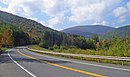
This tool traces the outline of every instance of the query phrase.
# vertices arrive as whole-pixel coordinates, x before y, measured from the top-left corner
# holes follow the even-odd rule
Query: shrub
[[[60,49],[60,47],[56,45],[55,46],[54,44],[53,49]]]
[[[69,48],[66,46],[60,46],[60,49],[67,50]]]
[[[46,43],[45,42],[41,42],[40,41],[39,46],[43,48],[47,48]]]
[[[54,50],[53,47],[49,47],[49,50]]]

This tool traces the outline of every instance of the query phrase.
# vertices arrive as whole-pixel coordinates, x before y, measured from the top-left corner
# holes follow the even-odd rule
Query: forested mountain
[[[97,25],[91,26],[80,26],[68,29],[68,30],[63,30],[64,32],[60,32],[44,26],[32,20],[24,18],[4,12],[0,11],[0,50],[2,46],[3,47],[9,47],[22,45],[35,44],[39,44],[40,47],[51,49],[59,48],[60,50],[58,51],[61,51],[67,48],[71,48],[73,49],[77,48],[86,49],[91,49],[95,50],[93,53],[97,53],[95,51],[98,50],[98,53],[96,54],[101,54],[99,53],[106,55],[106,53],[107,52],[111,54],[109,55],[117,55],[119,53],[118,55],[120,56],[129,56],[129,52],[126,51],[129,51],[130,49],[129,44],[130,30],[130,25],[122,27],[116,29],[109,27]],[[99,37],[96,35],[94,34],[103,35],[101,38],[106,39],[107,39],[111,38],[112,39],[108,40],[99,40]],[[75,32],[71,34],[65,34],[70,31]],[[87,39],[82,36],[91,37],[92,38]],[[125,51],[126,53],[125,54],[121,51]],[[81,36],[77,36],[80,35],[82,34],[83,35]],[[121,38],[118,37],[123,37],[123,39]],[[75,34],[79,34],[77,35],[73,35]],[[113,37],[117,37],[116,38],[112,38]],[[102,34],[106,33],[105,35]],[[74,52],[74,49],[73,51],[70,52]],[[64,33],[65,31],[67,32],[65,33]],[[105,52],[103,51],[107,51]],[[86,34],[88,35],[85,35]],[[92,36],[93,35],[95,36]],[[126,37],[128,38],[125,38]],[[91,51],[90,52],[91,54]]]
[[[95,42],[97,42],[93,39],[87,42],[85,38],[80,36],[71,34],[67,34],[63,32],[60,32],[44,26],[37,22],[32,20],[21,17],[5,12],[0,11],[0,27],[1,31],[0,34],[1,32],[0,39],[0,45],[2,44],[3,47],[14,46],[15,44],[15,46],[31,44],[37,43],[38,45],[38,42],[41,47],[47,48],[51,47],[55,45],[60,46],[74,46],[80,48],[86,49],[87,48],[95,48]],[[9,36],[11,37],[8,37]],[[5,41],[7,42],[4,42]]]
[[[107,33],[100,37],[102,39],[109,39],[115,37],[122,38],[126,38],[130,37],[130,25],[126,26],[120,27],[114,30],[112,30],[112,31]]]
[[[43,25],[35,21],[21,17],[11,14],[6,12],[0,11],[0,23],[4,23],[11,24],[21,29],[26,33],[28,33],[31,38],[32,36],[32,39],[37,40],[39,40],[42,35],[47,31],[51,32],[55,32],[56,31],[50,28],[46,27]]]
[[[101,25],[85,25],[83,26],[78,26],[69,28],[62,30],[62,31],[66,33],[75,34],[83,36],[87,38],[89,38],[96,34],[98,35],[102,35],[115,29],[112,27],[105,26]]]

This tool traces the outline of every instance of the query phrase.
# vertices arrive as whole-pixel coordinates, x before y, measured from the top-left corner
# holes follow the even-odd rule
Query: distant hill
[[[108,39],[114,37],[122,38],[129,37],[130,37],[130,25],[125,26],[121,27],[120,27],[114,30],[112,30],[112,31],[105,34],[100,37],[102,39]]]
[[[18,27],[23,30],[23,31],[27,33],[34,39],[38,39],[39,38],[47,31],[51,32],[55,32],[56,31],[50,28],[46,27],[43,25],[35,21],[21,17],[11,14],[6,12],[0,11],[0,23],[6,23],[11,24]]]
[[[83,26],[78,26],[69,28],[62,30],[62,31],[66,33],[75,34],[83,36],[87,38],[89,38],[96,34],[99,35],[99,36],[109,32],[115,29],[115,28],[101,25],[85,25]]]

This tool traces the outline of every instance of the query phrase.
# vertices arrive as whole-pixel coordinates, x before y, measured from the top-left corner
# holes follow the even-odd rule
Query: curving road
[[[69,59],[63,58],[59,58],[43,55],[42,55],[35,53],[29,51],[24,48],[17,49],[15,48],[13,49],[11,49],[10,52],[5,54],[6,58],[7,59],[3,60],[3,64],[1,61],[0,66],[0,77],[130,77],[130,66],[125,66],[109,64],[100,63],[84,61]],[[9,70],[6,70],[7,69]]]

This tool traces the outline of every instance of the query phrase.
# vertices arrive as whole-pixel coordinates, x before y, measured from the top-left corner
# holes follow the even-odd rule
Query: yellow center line
[[[42,60],[39,59],[28,55],[24,54],[19,51],[16,51],[23,56],[36,60],[50,65],[61,68],[73,71],[84,74],[93,76],[98,77],[108,77],[106,76],[97,74],[85,71],[81,70],[80,70],[66,66],[61,65],[50,62]]]

